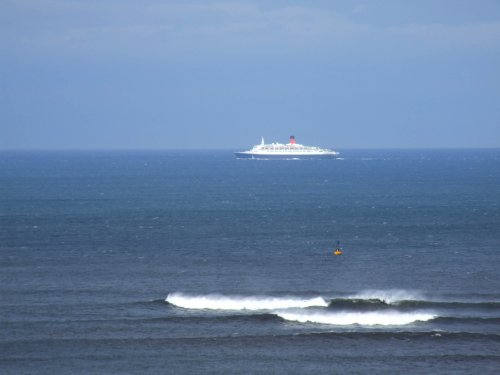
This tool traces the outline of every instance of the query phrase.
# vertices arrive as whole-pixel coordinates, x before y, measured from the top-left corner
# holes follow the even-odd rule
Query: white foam
[[[209,295],[189,295],[178,293],[172,293],[167,296],[166,301],[178,307],[193,309],[233,310],[268,310],[294,308],[303,308],[315,306],[328,307],[327,303],[322,297],[310,298],[288,297],[277,297],[255,296],[251,297],[235,296],[227,296],[211,294]]]
[[[405,300],[422,300],[423,298],[419,292],[412,291],[394,289],[392,290],[368,290],[360,292],[355,295],[348,297],[354,299],[378,299],[384,302],[389,304]]]
[[[418,321],[427,321],[437,316],[429,313],[413,313],[387,312],[338,312],[334,313],[314,312],[291,312],[281,311],[276,314],[286,320],[307,323],[313,323],[333,325],[352,325],[356,324],[365,326],[382,325],[386,326],[403,325],[409,324]]]

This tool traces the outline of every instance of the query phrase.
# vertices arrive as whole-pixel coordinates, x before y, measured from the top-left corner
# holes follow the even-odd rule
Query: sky
[[[33,149],[245,149],[260,142],[262,136],[268,141],[287,142],[289,135],[295,135],[298,143],[339,149],[360,148],[467,148],[500,147],[500,0],[246,0],[239,1],[181,0],[1,0],[0,5],[0,150]]]

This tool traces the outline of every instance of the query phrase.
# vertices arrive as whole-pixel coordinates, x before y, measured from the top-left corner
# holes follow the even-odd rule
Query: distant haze
[[[287,142],[289,135],[295,135],[298,143],[336,148],[500,147],[500,0],[391,0],[369,1],[343,0],[291,1],[113,0],[4,0],[0,4],[0,149],[238,149],[247,148],[261,140]]]

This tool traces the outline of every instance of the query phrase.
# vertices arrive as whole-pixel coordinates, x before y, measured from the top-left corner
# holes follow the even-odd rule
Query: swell
[[[428,331],[369,331],[313,332],[284,334],[242,335],[201,336],[187,337],[149,338],[113,338],[109,337],[100,339],[94,338],[58,338],[60,339],[47,338],[25,339],[17,340],[13,339],[0,342],[0,347],[10,347],[14,344],[26,343],[37,344],[54,344],[57,342],[63,342],[72,343],[83,342],[107,345],[114,342],[126,343],[143,342],[149,345],[155,343],[162,343],[166,344],[186,341],[187,342],[198,342],[202,344],[206,342],[214,343],[228,341],[256,341],[269,342],[275,340],[289,341],[317,339],[324,340],[335,340],[339,339],[384,341],[393,339],[406,341],[410,340],[418,341],[435,340],[463,341],[469,343],[475,342],[480,343],[490,342],[495,343],[500,343],[500,334],[493,333],[449,332],[432,330]]]
[[[281,322],[284,320],[275,314],[265,313],[259,314],[223,315],[206,315],[184,316],[171,316],[141,319],[124,319],[121,321],[130,322],[153,323],[226,323],[230,323],[237,322],[235,323],[254,322],[258,323],[273,322]]]
[[[429,331],[357,331],[323,332],[303,333],[295,335],[301,337],[313,337],[330,338],[361,339],[384,340],[390,339],[405,340],[423,340],[434,339],[450,340],[485,341],[500,342],[500,334],[494,333],[480,333],[460,331],[454,332],[448,332],[431,330]]]
[[[44,319],[38,320],[20,321],[4,320],[2,324],[9,325],[29,325],[48,324],[52,325],[63,324],[73,324],[77,323],[84,324],[137,324],[160,323],[195,323],[240,322],[255,322],[259,323],[268,322],[281,322],[285,320],[274,314],[265,313],[259,314],[224,315],[199,315],[167,316],[147,318],[128,318],[120,317],[105,319],[75,319],[53,320]]]
[[[342,310],[346,309],[359,311],[383,309],[391,308],[391,305],[379,299],[360,299],[356,298],[352,299],[348,298],[339,298],[331,300],[328,306],[331,309],[335,309]]]
[[[416,300],[407,300],[397,301],[389,303],[379,299],[359,299],[341,298],[339,299],[332,299],[328,306],[331,309],[345,309],[363,311],[367,310],[369,311],[385,309],[411,310],[414,309],[436,309],[459,310],[497,311],[500,311],[500,302],[456,302]]]
[[[169,316],[149,318],[124,318],[118,317],[115,319],[70,319],[58,321],[54,320],[7,321],[3,324],[52,324],[91,323],[118,323],[131,324],[142,323],[146,324],[151,323],[199,323],[210,322],[214,323],[247,322],[252,322],[259,323],[270,322],[299,321],[290,317],[285,314],[283,316],[279,313],[262,313],[258,314],[212,315],[173,316]],[[500,325],[500,317],[487,318],[477,317],[454,317],[441,316],[427,319],[426,320],[431,323],[450,324],[483,324]],[[410,322],[418,322],[417,316],[413,316]],[[352,324],[363,324],[360,322],[353,322]],[[307,323],[307,315],[303,321]],[[375,323],[373,325],[385,325]],[[314,320],[309,321],[314,323]]]
[[[441,308],[450,309],[471,310],[494,311],[500,311],[500,302],[451,302],[429,301],[401,301],[395,305],[396,307],[407,308]]]
[[[438,317],[433,319],[432,322],[436,323],[445,324],[454,324],[458,323],[467,324],[487,324],[498,325],[500,328],[500,317],[449,317],[444,316]]]

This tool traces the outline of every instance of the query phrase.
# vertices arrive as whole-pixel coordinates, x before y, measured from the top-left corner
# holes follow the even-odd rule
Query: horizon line
[[[4,149],[0,148],[0,152],[72,152],[92,151],[101,152],[111,152],[115,151],[119,152],[148,151],[156,152],[161,151],[219,151],[238,152],[233,148],[192,148],[187,148],[10,148]],[[337,150],[351,151],[362,150],[393,150],[402,151],[407,150],[411,151],[422,150],[499,150],[500,146],[453,146],[421,147],[415,146],[417,147],[356,147],[334,148]]]

